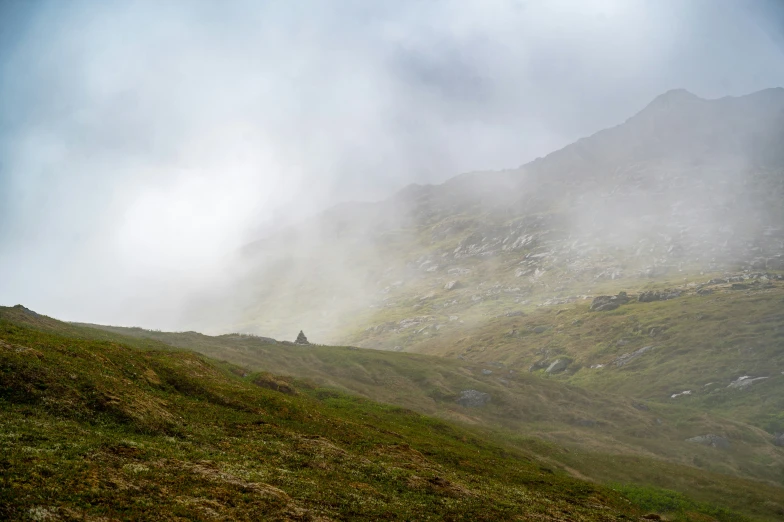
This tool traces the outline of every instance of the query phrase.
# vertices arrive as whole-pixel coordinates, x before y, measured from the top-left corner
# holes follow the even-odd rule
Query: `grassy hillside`
[[[5,519],[54,520],[206,520],[211,519],[266,520],[626,520],[638,518],[642,511],[613,490],[578,480],[548,468],[528,454],[483,439],[470,431],[402,409],[319,389],[268,388],[271,378],[243,377],[217,367],[199,355],[182,351],[138,350],[127,345],[41,331],[8,319],[5,312],[0,320],[0,435],[3,439],[1,459],[0,516]],[[695,506],[729,520],[732,514]]]
[[[18,309],[4,309],[5,316],[40,324],[42,328],[58,328],[61,335],[129,343],[146,349],[186,347],[240,364],[234,371],[271,388],[282,389],[304,383],[306,388],[326,385],[468,424],[502,443],[545,457],[549,464],[577,476],[605,483],[621,482],[675,489],[707,503],[722,503],[764,518],[776,518],[784,509],[781,502],[784,492],[780,487],[781,455],[763,431],[723,417],[702,414],[686,405],[672,404],[663,405],[602,392],[589,391],[525,372],[500,370],[496,367],[472,364],[464,361],[410,354],[346,348],[274,344],[257,338],[236,335],[212,337],[189,332],[179,334],[107,327],[100,330],[54,322],[50,325]],[[732,435],[732,448],[720,449],[684,441],[688,438],[713,432]],[[493,399],[482,408],[468,408],[455,402],[461,390],[474,389],[488,393]],[[258,371],[297,376],[301,381],[276,377]],[[769,485],[747,480],[743,476],[768,479]]]

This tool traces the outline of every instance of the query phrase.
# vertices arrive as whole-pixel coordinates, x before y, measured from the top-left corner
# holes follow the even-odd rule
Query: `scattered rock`
[[[560,358],[562,359],[558,359],[549,365],[545,371],[546,373],[551,374],[560,372],[566,370],[570,363],[569,359]]]
[[[395,346],[392,351],[399,352],[403,351],[403,347],[401,346]]]
[[[730,286],[732,290],[742,290],[749,289],[749,285],[741,283],[734,283]]]
[[[777,433],[774,435],[773,444],[780,447],[784,447],[784,432],[780,432],[782,433]]]
[[[490,375],[494,372],[492,370],[486,369],[482,369],[481,373],[484,375]]]
[[[671,399],[673,399],[677,398],[681,396],[685,396],[693,394],[691,390],[687,390],[682,392],[673,394],[671,395]]]
[[[548,330],[548,327],[544,326],[536,326],[538,327],[534,327],[532,331],[537,334],[539,334],[543,333]]]
[[[518,310],[519,311],[510,311],[505,313],[504,316],[507,317],[517,317],[522,316],[525,314],[523,312]]]
[[[461,405],[467,407],[484,407],[491,399],[490,394],[474,390],[465,390],[461,391],[460,395],[456,402]]]
[[[632,403],[632,406],[636,409],[642,411],[648,411],[649,409],[650,408],[646,405],[642,403]]]
[[[729,440],[727,438],[712,434],[705,434],[707,435],[697,436],[685,440],[688,442],[696,443],[710,446],[716,448],[724,449],[729,448],[730,444]]]

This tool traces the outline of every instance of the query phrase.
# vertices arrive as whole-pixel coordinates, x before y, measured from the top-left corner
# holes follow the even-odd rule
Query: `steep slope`
[[[420,325],[427,316],[447,331],[466,316],[482,317],[476,308],[489,300],[509,306],[560,302],[593,293],[602,282],[621,280],[631,289],[663,275],[689,277],[728,270],[784,269],[784,157],[779,145],[784,139],[784,89],[771,89],[742,97],[704,100],[684,91],[672,91],[661,96],[623,124],[597,133],[516,170],[465,174],[438,186],[410,186],[387,201],[371,204],[347,204],[247,247],[245,268],[238,272],[239,284],[202,318],[221,317],[221,329],[290,337],[304,327],[317,341],[358,343],[367,347],[413,349],[418,339],[400,343],[384,335],[357,337],[357,330],[394,321]],[[452,295],[455,288],[471,289],[470,295]],[[441,336],[441,329],[427,334]]]

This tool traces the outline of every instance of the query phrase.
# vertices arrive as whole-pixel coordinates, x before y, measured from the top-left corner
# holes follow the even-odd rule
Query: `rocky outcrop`
[[[456,402],[465,407],[482,407],[492,400],[490,394],[471,389],[472,390],[465,390],[461,391],[460,395]]]
[[[712,447],[722,449],[726,449],[730,447],[730,442],[727,438],[723,437],[713,434],[707,434],[686,439],[687,443],[688,442],[696,443]]]
[[[629,302],[629,299],[626,292],[621,292],[615,296],[598,296],[594,298],[590,307],[590,310],[595,311],[608,311],[616,309],[620,306]]]

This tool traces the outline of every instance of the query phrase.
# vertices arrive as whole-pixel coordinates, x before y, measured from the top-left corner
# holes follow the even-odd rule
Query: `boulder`
[[[780,447],[784,447],[784,432],[780,433],[775,434],[773,441],[773,444]]]
[[[598,296],[594,298],[590,307],[590,310],[595,311],[608,311],[616,309],[623,304],[625,304],[630,300],[625,292],[621,292],[615,296]]]
[[[561,358],[556,360],[548,366],[545,372],[549,374],[557,373],[566,370],[570,363],[568,359]]]
[[[686,439],[687,442],[697,443],[716,448],[724,449],[729,448],[730,442],[727,438],[712,434],[705,434],[707,435],[698,436]]]
[[[491,399],[490,394],[470,389],[472,390],[464,390],[460,392],[460,395],[456,402],[465,407],[484,407]]]

